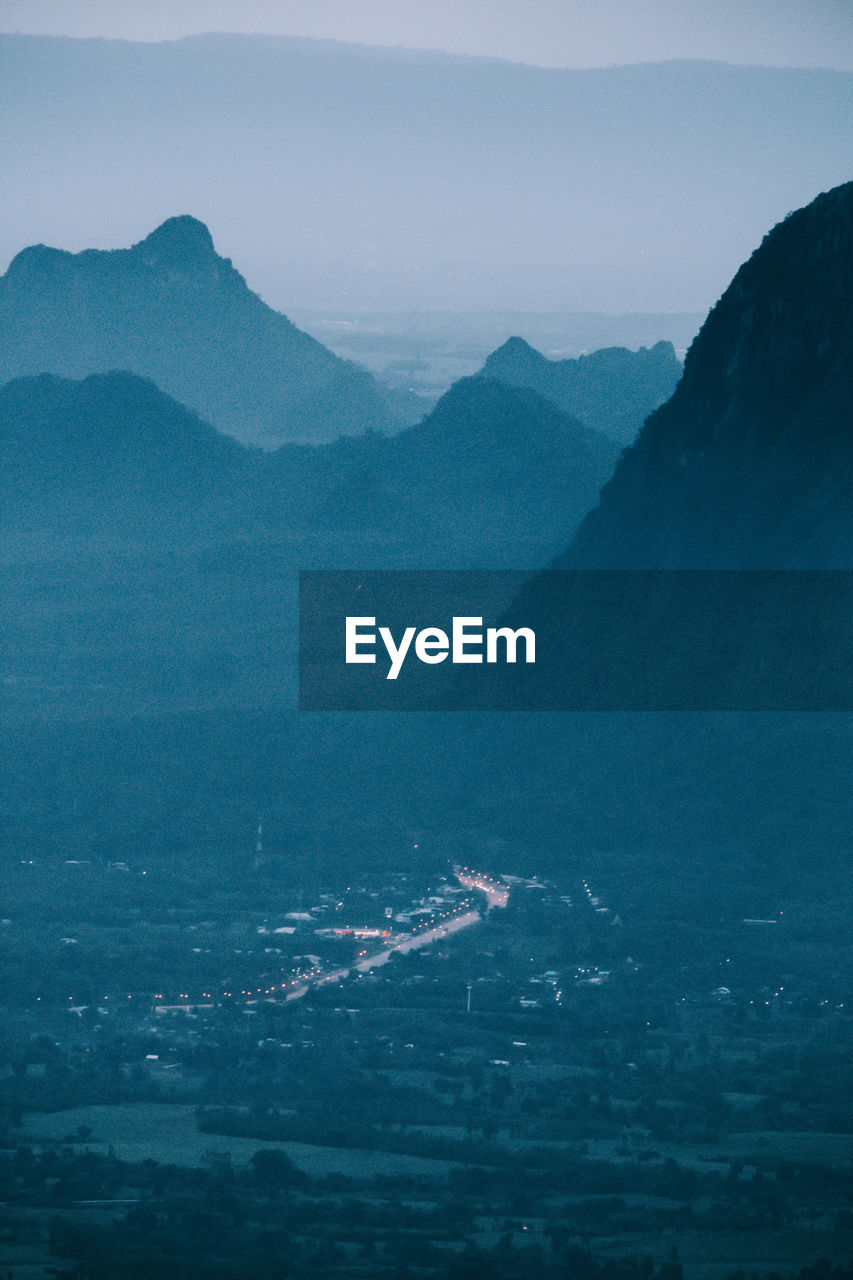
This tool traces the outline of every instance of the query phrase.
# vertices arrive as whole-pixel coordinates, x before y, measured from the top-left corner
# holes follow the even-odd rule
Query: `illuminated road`
[[[371,969],[386,964],[394,951],[404,953],[424,947],[437,940],[479,922],[481,918],[480,912],[475,910],[448,919],[440,925],[417,934],[404,936],[391,947],[379,953],[356,962],[355,969],[361,972],[366,972]]]
[[[343,968],[327,971],[317,970],[296,985],[284,998],[288,1001],[301,998],[313,987],[342,981],[349,977],[352,971],[366,973],[375,968],[384,966],[395,952],[405,954],[414,950],[420,949],[478,923],[482,918],[479,910],[472,910],[456,915],[449,914],[435,926],[410,934],[399,935],[391,945],[376,953],[356,960],[352,968]],[[489,909],[506,907],[509,891],[507,886],[469,868],[464,868],[455,874],[463,887],[485,893]]]
[[[461,885],[466,888],[478,890],[486,895],[489,908],[506,908],[509,892],[509,887],[481,873],[475,872],[468,868],[463,868],[455,874]]]
[[[471,911],[451,917],[437,926],[412,934],[400,935],[391,946],[356,961],[352,969],[342,968],[325,972],[319,971],[291,990],[284,998],[288,1001],[303,997],[311,988],[330,982],[339,982],[349,977],[352,971],[364,973],[387,964],[394,952],[405,954],[421,948],[479,922],[481,918],[479,911]]]

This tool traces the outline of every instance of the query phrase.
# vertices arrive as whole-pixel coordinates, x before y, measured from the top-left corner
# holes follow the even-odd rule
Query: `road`
[[[506,907],[509,894],[509,887],[481,873],[478,873],[467,868],[462,868],[455,875],[463,887],[480,891],[486,895],[489,909]]]
[[[405,954],[414,950],[420,949],[478,923],[482,918],[480,910],[472,910],[456,915],[449,913],[437,925],[409,934],[402,934],[388,947],[371,955],[356,960],[352,970],[362,973],[384,966],[395,952]],[[480,891],[486,895],[489,909],[506,907],[509,892],[507,887],[482,874],[463,868],[455,874],[463,887]],[[332,982],[339,982],[349,977],[352,971],[348,967],[327,971],[316,971],[292,989],[285,997],[286,1001],[302,998],[311,988]]]
[[[402,937],[390,948],[356,962],[355,969],[361,972],[366,972],[373,968],[386,964],[394,951],[404,953],[424,947],[437,940],[479,922],[481,918],[480,912],[475,910],[456,916],[452,916],[440,925],[416,934]]]

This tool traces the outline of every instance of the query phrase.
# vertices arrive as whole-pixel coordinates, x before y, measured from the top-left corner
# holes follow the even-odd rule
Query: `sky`
[[[271,305],[285,311],[519,311],[703,312],[768,230],[789,211],[850,176],[853,97],[852,0],[310,0],[0,0],[0,31],[97,40],[5,40],[0,88],[0,167],[7,181],[0,230],[0,272],[27,244],[42,243],[72,250],[127,247],[175,213],[189,213],[208,224],[215,243]],[[159,44],[206,31],[336,39],[349,47],[234,39]],[[352,44],[412,48],[504,59],[473,64],[365,51]],[[778,71],[767,65],[824,69]]]
[[[318,37],[369,44],[445,50],[454,53],[491,56],[543,66],[585,67],[680,58],[703,58],[768,65],[826,67],[853,71],[853,0],[144,0],[0,0],[0,31],[158,41],[206,31],[248,32]]]

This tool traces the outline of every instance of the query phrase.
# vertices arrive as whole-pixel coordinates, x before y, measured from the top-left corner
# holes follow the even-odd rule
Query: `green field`
[[[289,1142],[266,1142],[248,1138],[215,1135],[198,1132],[194,1106],[182,1104],[139,1104],[89,1106],[48,1114],[27,1114],[20,1136],[20,1141],[54,1142],[73,1137],[80,1125],[93,1131],[82,1146],[104,1153],[111,1148],[118,1159],[132,1163],[150,1160],[194,1168],[208,1155],[228,1155],[236,1165],[247,1165],[255,1151],[265,1147],[279,1147],[303,1170],[313,1178],[335,1173],[365,1180],[379,1174],[395,1176],[418,1175],[445,1175],[449,1167],[448,1162],[398,1154],[354,1149],[344,1149]]]

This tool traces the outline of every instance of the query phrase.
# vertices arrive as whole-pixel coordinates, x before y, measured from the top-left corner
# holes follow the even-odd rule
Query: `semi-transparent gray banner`
[[[300,573],[300,708],[307,711],[374,710],[743,710],[853,710],[853,574],[845,571],[546,571],[535,574],[470,571],[312,571]]]

